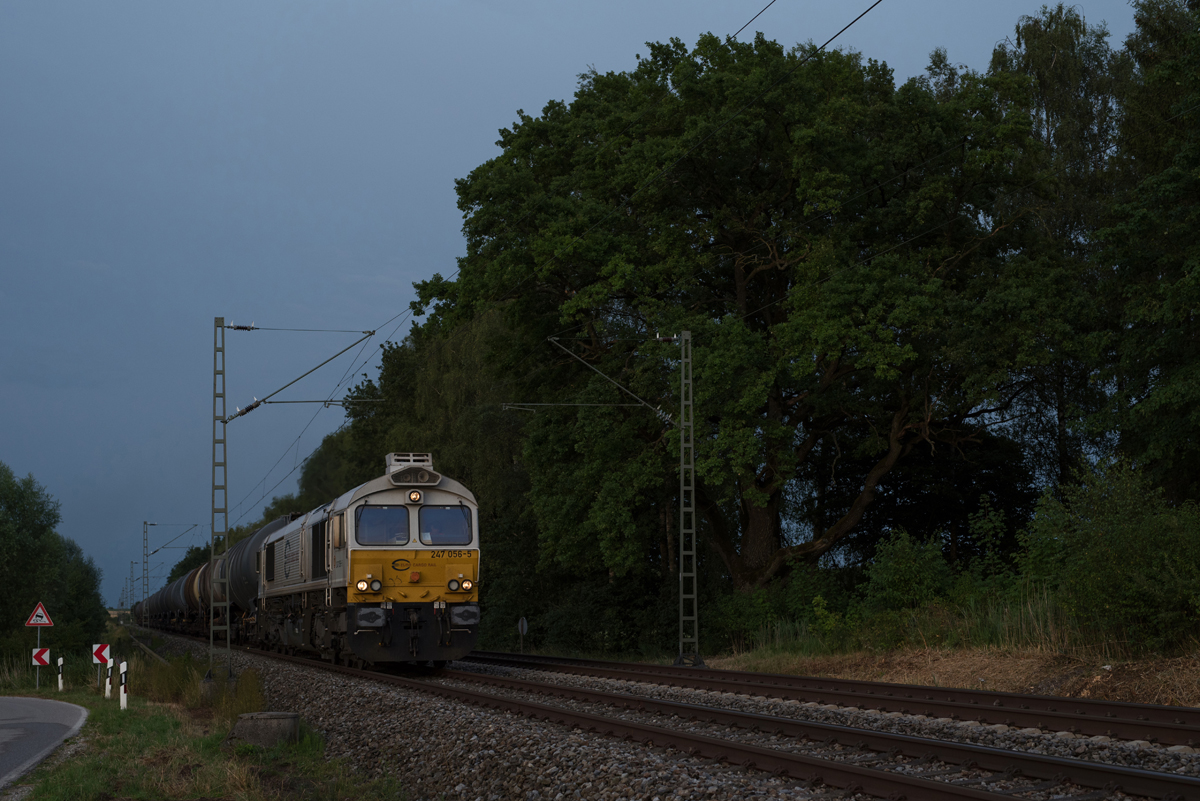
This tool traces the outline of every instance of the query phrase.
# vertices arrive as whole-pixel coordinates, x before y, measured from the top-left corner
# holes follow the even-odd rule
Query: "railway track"
[[[466,661],[568,674],[633,681],[847,707],[980,723],[1097,736],[1168,745],[1200,746],[1200,709],[1192,708],[944,688],[719,670],[480,652],[473,652]]]
[[[1200,799],[1200,779],[1142,769],[746,712],[610,692],[454,670],[421,676],[355,669],[297,657],[244,649],[248,653],[274,658],[547,721],[785,776],[804,782],[818,797],[826,789],[892,799],[1043,799]],[[534,660],[543,670],[545,662]]]
[[[669,719],[670,724],[656,727],[693,735],[684,728],[697,721],[712,729],[736,729],[754,734],[751,739],[771,742],[772,760],[752,766],[772,770],[783,768],[790,776],[815,778],[838,787],[839,776],[830,777],[821,771],[837,771],[830,765],[814,765],[813,758],[841,767],[868,768],[877,780],[871,788],[911,779],[921,780],[920,785],[897,785],[897,789],[920,791],[908,798],[1035,798],[1096,799],[1132,797],[1159,798],[1200,798],[1200,779],[1126,767],[795,719],[510,678],[451,670],[440,672],[440,679],[512,690],[513,696],[554,696],[592,706],[605,706],[637,712],[633,720],[621,718],[627,725],[636,722],[636,717],[653,716]],[[802,764],[816,772],[816,777],[786,768],[787,758],[780,754],[799,755]],[[731,750],[704,754],[713,758],[735,761],[740,754]],[[610,723],[608,733],[622,736],[622,730]],[[739,745],[756,747],[753,741]]]

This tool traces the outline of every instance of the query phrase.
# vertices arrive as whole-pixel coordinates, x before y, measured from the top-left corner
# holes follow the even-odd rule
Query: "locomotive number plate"
[[[445,551],[434,551],[430,554],[432,558],[469,558],[473,552],[460,550],[447,550]]]

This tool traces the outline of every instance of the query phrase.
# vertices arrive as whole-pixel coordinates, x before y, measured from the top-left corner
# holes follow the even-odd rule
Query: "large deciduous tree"
[[[648,341],[656,334],[691,329],[695,340],[698,500],[708,541],[739,588],[761,586],[797,558],[816,558],[855,530],[883,481],[915,448],[940,457],[959,452],[1005,415],[1028,389],[1019,372],[1048,360],[1040,332],[1059,317],[1055,266],[1033,255],[1047,235],[1034,220],[1042,147],[1030,134],[1028,82],[1005,70],[989,76],[935,69],[929,78],[895,86],[889,68],[852,53],[783,48],[760,37],[749,45],[705,35],[691,51],[678,41],[654,45],[631,73],[585,74],[572,103],[549,103],[538,118],[523,114],[498,142],[504,151],[457,185],[469,249],[453,282],[437,277],[421,286],[420,308],[436,307],[432,328],[449,327],[498,303],[509,313],[513,346],[498,362],[517,376],[541,369],[541,383],[525,381],[526,401],[614,403],[630,399],[566,355],[545,366],[551,347],[537,342],[552,333],[602,371],[667,410],[676,407],[674,346]],[[565,564],[604,562],[616,576],[637,569],[649,556],[667,561],[674,504],[676,433],[642,408],[581,406],[553,411],[531,422],[525,456],[545,552]],[[803,518],[804,501],[832,483],[856,487],[829,524]]]
[[[1113,414],[1101,422],[1119,431],[1121,449],[1138,464],[1147,467],[1170,501],[1200,500],[1200,285],[1200,71],[1200,3],[1195,0],[1143,0],[1134,4],[1137,27],[1125,45],[1137,68],[1123,95],[1121,166],[1128,190],[1116,202],[1111,225],[1103,233],[1106,260],[1113,270],[1110,294],[1120,306],[1120,323],[1112,330],[1112,382],[1115,390]]]
[[[1117,183],[1113,165],[1121,117],[1118,99],[1129,69],[1126,53],[1110,48],[1105,25],[1089,25],[1078,9],[1060,4],[1019,19],[1012,37],[993,50],[992,73],[1008,73],[1028,80],[1027,108],[1049,177],[1041,191],[1052,201],[1041,205],[1035,218],[1045,235],[1039,256],[1058,279],[1057,295],[1064,308],[1057,325],[1045,325],[1041,333],[1048,359],[1027,369],[1025,376],[1031,389],[1008,428],[1025,446],[1029,463],[1041,483],[1051,486],[1069,483],[1074,470],[1111,445],[1107,431],[1088,430],[1086,419],[1104,407],[1106,400],[1097,343],[1097,334],[1108,330],[1117,312],[1103,297],[1107,274],[1096,258],[1099,246],[1094,232],[1103,225]]]

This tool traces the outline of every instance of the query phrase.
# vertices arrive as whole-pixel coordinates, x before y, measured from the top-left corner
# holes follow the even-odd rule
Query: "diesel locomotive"
[[[133,620],[164,630],[207,635],[211,603],[228,601],[230,642],[292,653],[309,653],[340,664],[407,663],[444,663],[464,656],[475,646],[480,618],[478,505],[472,493],[459,482],[435,472],[430,453],[391,453],[386,458],[386,473],[305,514],[277,518],[215,558],[132,607]]]

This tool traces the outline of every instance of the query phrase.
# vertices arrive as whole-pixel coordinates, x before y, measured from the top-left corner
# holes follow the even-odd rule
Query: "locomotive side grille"
[[[322,521],[311,528],[311,547],[309,552],[311,565],[310,577],[315,578],[321,578],[327,575],[326,565],[327,533],[327,521]]]

